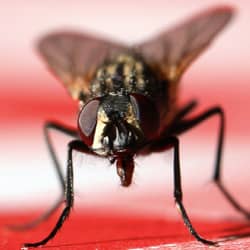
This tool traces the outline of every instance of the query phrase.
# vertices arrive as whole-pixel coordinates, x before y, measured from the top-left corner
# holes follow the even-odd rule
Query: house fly
[[[38,47],[41,56],[47,64],[49,68],[61,81],[71,97],[80,103],[80,107],[76,128],[52,121],[46,123],[44,127],[45,138],[57,172],[62,188],[62,196],[52,209],[31,223],[17,226],[19,228],[33,227],[48,217],[65,201],[65,206],[59,218],[51,232],[40,241],[23,244],[27,247],[37,247],[45,244],[55,236],[70,213],[74,201],[73,182],[73,169],[72,152],[77,151],[105,158],[115,165],[122,186],[129,187],[133,176],[135,155],[163,151],[173,147],[174,155],[173,165],[174,181],[174,198],[183,220],[190,233],[200,242],[214,246],[216,242],[204,238],[195,230],[183,204],[179,156],[179,141],[178,136],[204,121],[215,116],[219,116],[219,132],[215,165],[213,180],[233,207],[249,218],[248,212],[242,208],[221,183],[220,167],[224,134],[224,125],[225,121],[223,109],[217,106],[211,108],[191,118],[186,117],[196,106],[196,101],[192,101],[183,107],[178,107],[178,89],[180,80],[187,67],[207,48],[217,35],[228,23],[232,17],[234,12],[232,8],[219,6],[203,12],[181,24],[152,38],[145,42],[129,46],[89,35],[69,31],[55,32],[47,35],[39,40]],[[66,180],[65,181],[49,136],[49,130],[56,130],[75,138],[68,144]]]

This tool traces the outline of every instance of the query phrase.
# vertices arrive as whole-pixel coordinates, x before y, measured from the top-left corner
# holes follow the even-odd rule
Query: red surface
[[[126,217],[117,217],[110,215],[101,215],[93,211],[85,213],[85,215],[73,212],[69,219],[65,224],[56,237],[42,249],[58,250],[89,249],[136,249],[140,248],[147,249],[209,249],[202,244],[195,241],[188,233],[181,220],[172,220]],[[193,220],[194,224],[201,234],[208,238],[220,241],[218,249],[241,249],[248,249],[250,241],[250,231],[250,225],[243,222],[208,222]],[[21,246],[23,242],[39,240],[49,232],[56,218],[55,216],[46,223],[43,223],[39,228],[24,232],[10,232],[6,230],[1,230],[1,242],[0,249],[13,250]],[[1,224],[12,223],[18,221],[27,221],[35,217],[39,213],[16,215],[2,214],[0,218]]]
[[[69,219],[54,239],[45,246],[44,249],[58,250],[91,249],[136,249],[140,248],[149,249],[206,249],[208,248],[193,239],[183,224],[182,219],[179,217],[172,220],[169,217],[157,219],[148,217],[132,216],[118,217],[117,213],[113,215],[109,213],[101,214],[95,211],[88,211],[84,214],[80,214],[77,210],[73,212]],[[77,106],[68,97],[64,90],[59,83],[55,84],[52,89],[42,89],[37,91],[31,90],[24,95],[17,92],[3,95],[1,100],[5,106],[1,111],[1,118],[4,126],[16,126],[17,120],[22,126],[22,121],[29,122],[33,124],[39,123],[49,117],[61,120],[73,122]],[[201,235],[210,239],[218,240],[225,237],[227,238],[220,243],[220,247],[215,249],[249,249],[250,243],[250,224],[243,220],[239,221],[231,222],[216,220],[208,222],[208,216],[204,221],[192,216],[192,220],[197,230]],[[244,135],[244,142],[249,133],[250,120],[245,118],[245,108],[249,103],[249,93],[243,88],[227,88],[227,95],[222,95],[219,101],[226,110],[229,120],[227,133],[231,136],[233,135],[240,136]],[[24,242],[39,240],[47,234],[53,226],[57,218],[55,215],[50,221],[39,226],[37,229],[25,232],[10,232],[2,229],[0,233],[0,249],[8,250],[19,249]],[[187,87],[189,83],[185,83],[182,98],[187,100],[195,96],[201,98],[201,105],[199,111],[218,102],[218,96],[225,91],[225,87],[220,85],[209,88],[208,84],[203,86],[199,85],[190,89]],[[9,214],[5,213],[0,214],[1,225],[17,222],[29,221],[41,212],[19,214],[18,210],[14,213]],[[208,125],[206,129],[201,131],[207,135],[214,133]],[[246,183],[241,182],[237,187],[238,190],[244,190],[241,185],[246,186]],[[211,197],[207,197],[201,202],[209,203]],[[42,86],[42,80],[37,81],[37,86]],[[11,105],[14,96],[16,107]],[[50,94],[55,91],[57,93],[56,97]],[[235,96],[241,97],[240,103]],[[244,204],[248,204],[247,200],[243,200]],[[197,78],[195,82],[200,82]],[[206,208],[203,213],[206,214]]]
[[[101,214],[88,210],[85,215],[77,212],[73,213],[55,238],[44,247],[44,249],[58,250],[89,249],[136,249],[140,248],[151,249],[204,249],[208,248],[194,240],[185,227],[180,217],[170,220],[169,217],[157,219],[148,217],[133,216],[119,217],[109,213]],[[16,127],[17,122],[20,126],[39,124],[39,136],[40,134],[40,125],[46,118],[54,118],[73,124],[77,107],[67,95],[60,83],[51,82],[51,88],[43,88],[43,79],[36,80],[36,89],[31,83],[29,91],[20,93],[19,91],[12,92],[7,89],[2,92],[1,100],[3,104],[1,111],[2,126],[6,126],[6,133],[12,134],[10,128]],[[200,98],[201,104],[197,110],[202,110],[209,106],[220,103],[225,108],[228,119],[227,136],[241,136],[241,142],[245,142],[249,132],[250,120],[245,118],[247,113],[246,108],[249,104],[249,92],[241,83],[238,88],[227,88],[223,85],[218,84],[211,88],[204,78],[194,80],[196,85],[189,89],[189,82],[183,83],[182,99],[189,100],[195,97]],[[208,222],[208,215],[204,221],[192,215],[192,220],[198,232],[204,237],[217,240],[222,237],[234,237],[221,242],[221,247],[216,249],[249,249],[250,241],[250,225],[244,221],[230,222],[215,220]],[[56,221],[55,216],[48,223],[44,223],[35,230],[15,233],[2,229],[0,235],[0,249],[6,250],[19,249],[23,242],[39,240],[48,233]],[[40,212],[19,214],[18,210],[13,214],[0,214],[1,224],[28,221]],[[214,132],[208,123],[198,136],[207,135]],[[239,171],[237,190],[245,190],[241,186],[246,187],[247,183],[240,181],[241,177]],[[247,166],[247,159],[242,159],[241,167]],[[233,86],[234,79],[230,79],[227,86]],[[212,197],[206,197],[202,202],[208,203]],[[17,85],[18,80],[12,80],[13,85]],[[35,81],[33,76],[28,82]],[[243,204],[249,204],[246,198]],[[16,140],[9,137],[9,141]],[[197,84],[202,81],[204,85]],[[238,198],[241,194],[237,192]],[[23,149],[26,155],[28,152]],[[206,214],[206,208],[203,213]],[[145,191],[144,197],[147,195]],[[193,199],[189,197],[189,201]]]

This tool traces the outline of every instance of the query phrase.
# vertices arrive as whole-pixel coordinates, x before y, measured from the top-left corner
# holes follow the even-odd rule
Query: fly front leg
[[[174,151],[174,162],[173,166],[174,174],[174,194],[176,205],[178,209],[179,213],[180,212],[184,222],[190,233],[199,241],[205,244],[210,245],[216,245],[217,243],[206,239],[200,236],[195,229],[192,224],[189,218],[183,203],[183,198],[181,180],[180,160],[179,157],[179,141],[177,137],[170,137],[165,139],[165,140],[161,142],[161,149],[162,151],[169,148],[169,147],[173,147]]]
[[[63,124],[58,122],[57,122],[50,121],[45,123],[43,129],[45,141],[52,159],[54,168],[55,168],[57,176],[59,180],[61,189],[61,194],[59,198],[51,208],[43,214],[39,216],[39,217],[32,221],[24,224],[11,225],[7,225],[6,227],[11,230],[20,230],[18,231],[31,229],[37,226],[41,223],[46,220],[59,208],[63,201],[65,192],[65,182],[60,164],[55,152],[51,139],[49,132],[49,130],[54,130],[75,138],[78,138],[78,133],[77,129],[74,128]]]
[[[56,235],[58,231],[62,226],[65,221],[68,217],[73,206],[74,197],[73,186],[73,169],[72,154],[73,150],[78,150],[76,151],[84,152],[88,150],[87,146],[81,141],[75,140],[71,141],[68,145],[68,154],[67,167],[65,187],[65,207],[62,212],[56,224],[52,230],[45,238],[40,241],[39,241],[32,243],[26,243],[25,242],[24,247],[37,247],[43,245],[44,245]]]

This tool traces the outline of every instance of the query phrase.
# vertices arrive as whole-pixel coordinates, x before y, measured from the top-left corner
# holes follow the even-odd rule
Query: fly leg
[[[179,123],[183,118],[184,117],[189,114],[189,113],[193,111],[193,109],[197,106],[197,102],[196,100],[192,100],[178,110],[177,113],[174,118],[171,124],[171,128],[175,128],[178,123],[179,125]],[[167,126],[163,131],[161,135],[161,138],[165,138],[169,136],[172,133],[169,133],[169,126]]]
[[[68,145],[68,153],[67,168],[65,186],[65,207],[62,212],[56,224],[49,234],[43,239],[40,241],[35,242],[31,243],[26,243],[25,242],[24,247],[37,247],[43,245],[44,245],[56,235],[58,231],[62,226],[65,220],[66,220],[70,213],[71,209],[73,206],[74,197],[73,188],[73,171],[72,154],[73,150],[84,152],[88,151],[88,148],[82,141],[76,140],[73,141],[71,141]]]
[[[49,218],[60,206],[62,203],[64,198],[65,188],[65,183],[62,171],[52,143],[51,139],[49,135],[49,130],[55,130],[75,138],[78,138],[78,133],[76,129],[70,127],[57,122],[46,122],[44,125],[44,130],[43,128],[45,140],[55,168],[60,183],[61,189],[61,195],[54,205],[47,211],[36,219],[30,222],[24,224],[16,225],[7,225],[7,228],[11,230],[27,230],[33,228]]]
[[[215,182],[219,189],[234,208],[241,213],[248,219],[250,219],[250,213],[241,206],[236,200],[229,192],[222,183],[221,176],[221,163],[223,143],[224,138],[225,124],[225,118],[223,110],[219,107],[213,107],[215,108],[211,108],[203,113],[193,118],[187,119],[183,119],[170,130],[171,135],[172,134],[176,134],[178,135],[194,127],[207,119],[215,116],[219,116],[220,121],[217,148],[216,159],[215,164],[215,168],[213,177],[213,181]]]
[[[197,106],[197,101],[195,100],[191,100],[193,101],[188,102],[185,106],[180,109],[176,116],[174,120],[174,124],[176,124],[178,122],[184,117],[188,114]]]
[[[180,169],[179,150],[179,141],[177,137],[169,137],[161,141],[161,144],[158,149],[159,150],[163,151],[169,148],[169,147],[173,147],[174,149],[174,194],[176,205],[179,211],[180,212],[184,222],[190,233],[199,241],[205,244],[210,245],[216,245],[216,242],[211,241],[204,238],[200,236],[194,228],[188,216],[185,208],[182,201],[183,195],[182,196],[181,175]]]

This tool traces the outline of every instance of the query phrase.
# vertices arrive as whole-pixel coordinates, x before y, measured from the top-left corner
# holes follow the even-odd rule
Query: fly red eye
[[[81,133],[81,136],[84,142],[89,146],[91,146],[92,145],[94,133],[97,121],[97,112],[99,107],[100,101],[96,99],[92,100],[85,105],[81,111],[78,118],[78,126]]]
[[[130,97],[131,103],[135,112],[137,120],[138,120],[142,130],[145,135],[147,139],[151,139],[155,137],[157,135],[159,124],[159,117],[158,112],[153,102],[147,97],[143,95],[139,94],[131,94]]]

